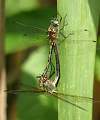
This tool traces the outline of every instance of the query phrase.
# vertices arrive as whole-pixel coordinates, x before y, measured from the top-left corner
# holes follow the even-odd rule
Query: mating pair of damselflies
[[[68,97],[77,98],[81,100],[81,99],[92,101],[94,100],[91,98],[86,97],[78,96],[69,95],[57,92],[56,90],[60,77],[60,64],[58,51],[57,42],[59,34],[61,34],[65,40],[67,37],[60,32],[64,27],[64,25],[61,29],[60,31],[59,26],[59,22],[57,18],[53,18],[55,19],[52,19],[48,29],[48,37],[50,45],[50,49],[49,53],[48,62],[46,67],[42,74],[39,77],[38,75],[39,81],[39,87],[35,88],[33,87],[28,90],[15,90],[7,91],[8,93],[12,93],[16,94],[18,92],[25,92],[40,93],[44,93],[48,95],[51,95],[61,100],[71,104],[83,110],[85,110],[84,108],[67,100],[66,98]],[[55,72],[55,79],[53,80],[51,80],[52,76],[51,72],[48,76],[47,72],[48,74],[49,65],[51,68],[53,64],[52,61],[52,54],[53,50],[55,54],[55,60],[56,62],[55,69],[56,67]],[[29,27],[27,26],[22,23],[18,21],[16,23],[25,27]],[[37,27],[34,29],[42,30],[42,29]],[[87,31],[86,29],[83,31]],[[96,41],[91,41],[94,42]]]

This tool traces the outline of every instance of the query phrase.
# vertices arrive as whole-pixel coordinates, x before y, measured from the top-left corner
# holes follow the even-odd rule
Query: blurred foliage
[[[24,12],[18,14],[10,17],[7,17],[6,22],[6,43],[5,50],[7,54],[13,53],[18,51],[23,50],[27,48],[34,46],[32,45],[36,46],[40,46],[43,45],[48,41],[47,38],[47,32],[46,34],[48,24],[50,20],[54,15],[55,17],[56,12],[54,12],[55,10],[55,8],[47,8],[43,9],[40,9],[36,11]],[[39,30],[38,28],[44,28],[43,30]],[[23,25],[18,24],[17,22],[19,22],[23,24]]]
[[[40,3],[39,0],[29,0],[31,1],[23,0],[7,0],[6,3],[6,15],[8,16],[15,15],[13,14],[19,13],[23,11],[29,11],[34,9],[35,11],[35,9],[40,7]]]
[[[95,74],[96,80],[99,80],[100,82],[100,37],[98,37],[97,48],[96,55],[96,59],[95,70]]]
[[[30,52],[29,56],[24,60],[19,78],[20,82],[33,86],[35,86],[37,82],[36,81],[36,75],[40,75],[43,70],[47,61],[48,51],[48,46],[46,47],[40,47],[46,45],[48,41],[47,38],[47,33],[46,33],[48,26],[48,24],[51,18],[56,15],[56,6],[52,6],[48,5],[44,7],[41,4],[39,0],[29,0],[31,1],[23,0],[8,0],[6,3],[6,32],[5,51],[7,55],[8,55],[25,50],[32,47],[37,47],[36,51]],[[16,119],[21,120],[35,119],[36,120],[51,120],[49,119],[56,120],[57,118],[57,100],[56,100],[52,97],[50,97],[42,95],[37,95],[33,93],[28,94],[23,93],[19,93],[16,97],[16,107],[14,111],[18,112],[17,113]],[[8,114],[10,114],[10,120],[14,119],[11,111],[10,108]],[[32,28],[32,26],[36,28],[36,27],[46,29],[42,31],[41,30]],[[17,24],[17,22],[20,22],[25,25],[23,25]],[[9,98],[12,99],[12,97]]]
[[[100,55],[99,57],[97,54],[96,59],[95,72],[96,79],[100,81]]]
[[[45,119],[52,120],[50,119],[54,120],[57,120],[57,100],[54,98],[50,96],[40,95],[37,93],[38,94],[32,93],[27,94],[29,93],[24,94],[26,93],[19,93],[17,97],[17,114],[20,119],[18,120],[24,120],[22,119],[26,120],[30,119],[41,120],[47,120]],[[49,53],[47,52],[45,47],[44,47],[40,48],[40,49],[36,51],[31,54],[30,55],[27,60],[22,66],[21,78],[19,79],[21,79],[21,83],[26,84],[24,85],[34,86],[38,86],[38,81],[36,80],[36,76],[40,74],[38,73],[42,73],[44,67],[47,60],[47,56],[45,56]],[[23,88],[23,87],[24,86],[20,87]],[[26,86],[25,87],[27,90]],[[52,113],[52,117],[51,115]],[[31,87],[30,88],[31,90]]]

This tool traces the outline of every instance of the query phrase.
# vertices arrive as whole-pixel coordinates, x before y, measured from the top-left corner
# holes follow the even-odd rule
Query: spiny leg
[[[69,33],[66,37],[62,32],[58,33],[64,38],[57,44],[60,44],[61,43],[71,35],[75,34],[73,33]]]
[[[62,17],[58,11],[57,12],[57,16],[61,17],[60,18],[60,24],[62,20]]]
[[[65,24],[65,21],[67,16],[67,13],[64,18],[63,21],[62,21],[62,19],[60,19],[60,23],[61,23],[61,21],[62,21],[62,26],[59,31],[62,31],[64,29],[64,27],[68,25],[68,22]],[[61,15],[60,15],[61,16]],[[62,17],[61,18],[62,18]]]

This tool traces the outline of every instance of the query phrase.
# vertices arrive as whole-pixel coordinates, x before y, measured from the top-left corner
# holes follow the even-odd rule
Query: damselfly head
[[[47,75],[41,75],[40,79],[39,80],[39,85],[41,89],[46,91],[47,92],[51,93],[55,91],[56,87],[53,81],[48,79]]]
[[[55,26],[53,27],[58,27],[59,26],[59,22],[57,18],[53,18],[51,21],[51,25]]]

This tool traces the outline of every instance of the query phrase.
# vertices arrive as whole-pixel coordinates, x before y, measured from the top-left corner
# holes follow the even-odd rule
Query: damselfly
[[[74,103],[75,101],[79,102],[83,103],[81,102],[86,102],[87,105],[89,101],[90,102],[94,102],[95,103],[100,102],[99,100],[97,101],[96,101],[92,98],[81,96],[65,94],[57,91],[55,86],[54,85],[53,81],[49,79],[48,78],[45,74],[45,76],[41,75],[41,77],[39,79],[40,86],[38,87],[33,87],[29,85],[24,84],[20,84],[23,88],[24,89],[15,90],[17,89],[11,90],[5,90],[8,94],[12,94],[23,93],[32,93],[33,95],[36,94],[40,95],[41,94],[52,96],[53,96],[58,99],[62,101],[62,102],[66,102],[66,104],[68,103],[82,110],[88,111],[83,107],[81,106],[76,103]],[[73,101],[70,101],[71,100]]]
[[[59,38],[58,42],[57,40],[58,44],[65,40],[67,40],[68,44],[71,43],[72,45],[72,43],[76,44],[74,43],[79,44],[81,42],[89,42],[91,46],[92,42],[91,40],[81,40],[81,41],[76,38],[75,38],[72,40],[71,40],[68,38],[72,36],[73,38],[73,35],[77,35],[78,33],[81,34],[81,33],[84,34],[85,37],[86,35],[90,34],[90,30],[89,32],[86,28],[74,31],[75,30],[69,30],[69,28],[66,35],[64,35],[62,31],[63,31],[66,26],[67,28],[67,25],[69,25],[64,23],[66,18],[66,14],[65,17],[59,20],[56,18],[54,18],[52,19],[50,24],[52,25],[49,28],[51,29],[49,29],[48,29],[48,25],[47,26],[43,26],[46,28],[41,27],[40,28],[38,24],[36,27],[36,23],[33,23],[33,27],[31,22],[30,24],[30,20],[28,25],[27,21],[25,22],[24,22],[18,19],[13,21],[9,21],[10,23],[9,22],[10,27],[13,26],[14,26],[13,32],[14,31],[16,31],[14,32],[20,36],[17,38],[22,39],[23,39],[23,43],[24,42],[24,38],[25,39],[31,42],[32,43],[33,41],[34,45],[38,42],[43,44],[42,45],[46,43],[49,40],[46,40],[47,38],[47,35],[54,37],[51,35],[54,31],[49,31],[50,30],[51,30],[52,26],[53,26],[53,29],[55,25],[55,31],[57,36],[53,36]],[[47,32],[47,28],[48,30],[49,33],[51,34],[48,34]],[[95,42],[94,39],[93,42]],[[62,20],[62,25],[61,23]]]
[[[69,95],[62,94],[58,92],[56,92],[56,87],[60,77],[60,67],[58,53],[57,54],[58,50],[55,51],[55,49],[57,49],[56,43],[55,39],[56,41],[59,34],[60,34],[59,30],[58,26],[59,28],[59,24],[57,19],[54,19],[54,20],[50,22],[52,23],[48,30],[49,36],[48,36],[50,40],[53,40],[49,42],[51,43],[50,48],[51,46],[49,56],[48,62],[49,61],[47,66],[43,73],[39,78],[39,84],[40,84],[39,88],[29,87],[31,88],[24,90],[26,89],[20,90],[13,90],[9,91],[9,90],[6,92],[11,93],[17,94],[15,93],[20,92],[24,92],[39,93],[44,93],[48,95],[51,95],[57,98],[62,100],[63,101],[67,102],[83,110],[85,110],[85,109],[78,105],[73,103],[68,100],[67,101],[67,97],[72,98],[70,97],[75,98],[77,99],[78,97],[81,101],[82,98],[82,100],[86,99],[84,100],[88,99],[89,101],[93,101],[93,99],[91,98],[79,96]],[[52,75],[51,74],[48,78],[47,73],[48,69],[48,65],[51,65],[51,59],[52,51],[54,48],[56,59],[56,76],[54,80],[55,81],[51,80],[50,79]],[[37,30],[36,32],[37,33],[37,31],[41,31],[43,32],[41,33],[45,33],[48,31],[41,28],[35,27],[32,28],[34,29],[30,29],[32,30],[30,31],[34,33],[34,30]],[[30,27],[18,21],[16,23],[19,25],[26,27],[28,29],[29,27],[29,29],[33,27],[30,26]],[[55,25],[55,29],[53,30],[51,30],[52,26],[52,24],[54,24],[53,27],[53,29]],[[61,34],[64,38],[65,39],[68,37],[66,36],[65,36],[62,34]],[[45,40],[44,38],[47,38],[46,37],[46,33],[44,36],[44,37],[43,39]],[[26,35],[28,33],[24,34],[25,37]],[[84,29],[83,32],[86,32]],[[75,42],[77,41],[76,39]],[[92,41],[87,41],[90,42]],[[94,42],[93,40],[92,42]]]

